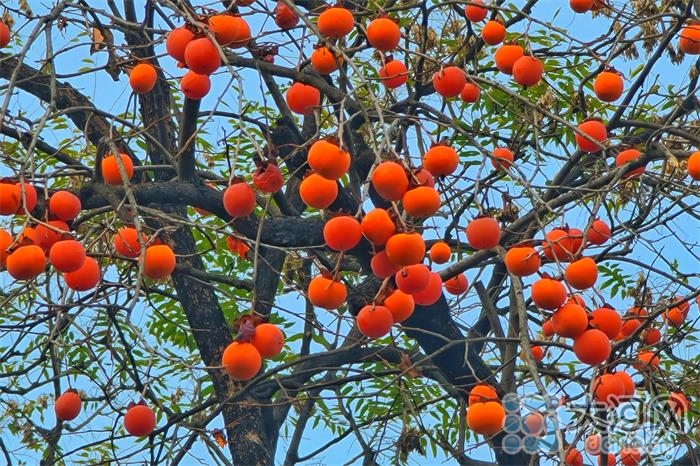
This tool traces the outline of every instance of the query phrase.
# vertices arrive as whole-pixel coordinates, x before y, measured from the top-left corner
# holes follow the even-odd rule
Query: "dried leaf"
[[[412,452],[416,452],[425,457],[425,451],[420,442],[420,433],[417,429],[404,427],[399,438],[396,443],[396,445],[401,462],[405,463],[408,459],[408,455]]]
[[[243,342],[250,342],[255,332],[255,327],[264,321],[260,316],[252,314],[245,314],[238,319],[233,328],[237,331],[237,335],[234,341]]]
[[[96,27],[91,28],[91,35],[92,43],[90,49],[90,55],[92,55],[98,51],[103,50],[107,46],[107,42],[105,41],[105,37],[102,31]]]
[[[212,435],[214,439],[219,447],[224,448],[226,445],[226,438],[224,432],[220,429],[215,429],[212,433]]]
[[[57,27],[58,31],[63,33],[66,28],[67,28],[68,24],[67,18],[63,16],[59,16],[57,20]]]
[[[10,13],[9,10],[5,10],[1,18],[3,23],[11,30],[14,25],[15,24],[14,19]]]
[[[29,5],[27,0],[20,0],[19,3],[19,9],[29,17],[33,17],[34,16],[32,11]]]
[[[403,352],[400,362],[398,366],[399,370],[405,373],[410,377],[417,378],[422,376],[422,374],[419,370],[415,368],[408,355]]]

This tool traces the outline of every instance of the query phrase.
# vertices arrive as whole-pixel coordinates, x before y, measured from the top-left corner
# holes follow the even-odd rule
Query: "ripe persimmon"
[[[672,326],[676,327],[680,327],[683,323],[685,321],[686,315],[679,307],[673,307],[663,312],[662,317],[665,322]]]
[[[637,448],[631,447],[625,447],[620,450],[619,454],[620,462],[623,466],[638,466],[642,460],[642,456],[640,452]]]
[[[471,22],[479,22],[485,19],[488,14],[488,9],[484,6],[484,2],[481,0],[469,0],[468,4],[465,7],[465,15],[467,19]]]
[[[47,222],[38,224],[34,231],[33,238],[33,242],[44,250],[48,252],[53,244],[62,238],[68,235],[69,229],[68,225],[63,220],[50,220]]]
[[[363,335],[369,338],[374,339],[382,337],[388,334],[394,322],[392,313],[387,307],[379,305],[365,305],[359,312],[356,318],[358,328]]]
[[[317,209],[324,209],[330,206],[336,198],[338,193],[338,189],[337,182],[323,177],[316,173],[312,173],[303,179],[299,186],[299,193],[303,202],[310,207]]]
[[[641,336],[642,342],[646,345],[650,346],[655,345],[661,341],[662,336],[661,332],[658,328],[654,327],[649,327],[642,332]]]
[[[227,249],[232,252],[236,254],[241,258],[245,259],[248,252],[250,248],[245,242],[238,238],[232,235],[228,235],[226,238]]]
[[[5,47],[10,43],[10,39],[11,35],[9,27],[2,21],[0,21],[0,48],[4,48]]]
[[[351,161],[349,153],[341,148],[336,144],[325,139],[321,139],[313,143],[310,147],[307,154],[307,160],[310,167],[321,176],[330,180],[335,180],[340,178],[346,174],[349,169]]]
[[[232,217],[248,217],[254,212],[256,205],[256,196],[252,187],[248,183],[242,182],[235,182],[226,188],[223,194],[223,205],[227,213]]]
[[[436,214],[440,208],[441,202],[439,194],[435,188],[426,186],[420,186],[406,191],[402,198],[402,205],[405,213],[412,217],[419,218],[427,218]]]
[[[149,63],[139,63],[133,68],[129,74],[129,84],[133,91],[138,94],[144,94],[149,92],[154,88],[157,81],[157,73],[155,68]]]
[[[567,246],[568,251],[570,251],[570,259],[572,260],[579,257],[580,253],[582,249],[584,236],[582,230],[573,227],[568,229],[567,238],[565,243]]]
[[[637,355],[637,360],[634,366],[638,370],[655,372],[659,368],[660,362],[659,356],[654,353],[656,352],[648,351],[639,351]]]
[[[317,25],[319,32],[323,35],[332,38],[342,38],[351,32],[354,26],[354,17],[351,11],[342,7],[330,7],[325,10],[318,16]]]
[[[252,338],[251,343],[259,352],[263,358],[269,358],[277,356],[283,349],[285,340],[283,332],[281,331],[279,327],[271,323],[263,323],[255,327],[255,331]]]
[[[246,45],[251,40],[251,31],[249,25],[242,17],[229,14],[218,14],[210,17],[208,23],[213,33],[216,40],[221,46],[242,47]],[[211,74],[209,73],[201,73],[204,74]]]
[[[596,152],[601,150],[601,145],[607,138],[607,130],[605,126],[601,121],[595,120],[585,120],[578,125],[578,130],[599,143],[593,142],[583,136],[577,132],[575,134],[575,139],[580,150],[587,152]]]
[[[604,332],[609,339],[614,339],[620,332],[622,328],[622,318],[616,310],[608,307],[601,307],[591,311],[590,322],[591,326]]]
[[[606,223],[599,219],[595,219],[592,223],[588,233],[587,239],[589,243],[596,245],[601,245],[605,243],[611,236],[611,232],[610,228]]]
[[[545,320],[542,324],[541,330],[543,335],[546,337],[550,337],[554,335],[555,331],[551,319],[547,320]]]
[[[536,273],[539,269],[541,262],[539,255],[534,248],[527,246],[515,246],[508,249],[504,257],[504,262],[508,271],[514,275],[519,276],[527,276]]]
[[[386,52],[394,50],[399,44],[401,37],[401,32],[397,22],[385,17],[380,17],[370,22],[366,31],[367,39],[371,46],[381,51]]]
[[[347,291],[345,286],[342,282],[330,279],[320,274],[310,280],[307,289],[307,296],[310,302],[315,306],[330,310],[339,308],[345,301],[347,297]]]
[[[6,264],[7,254],[8,256],[7,248],[12,244],[13,240],[12,235],[5,230],[0,228],[0,268],[5,268]]]
[[[379,278],[387,278],[393,275],[399,271],[401,267],[397,265],[390,261],[387,255],[385,249],[373,255],[370,261],[370,264],[373,274]]]
[[[303,115],[309,115],[313,113],[314,109],[320,105],[321,98],[319,90],[313,86],[304,84],[296,81],[288,90],[286,94],[286,102],[290,110],[295,113]]]
[[[262,356],[256,347],[252,343],[234,341],[226,347],[222,355],[222,366],[231,378],[238,381],[247,381],[253,378],[260,370],[262,366]]]
[[[8,183],[0,183],[0,215],[15,215],[21,206],[21,193],[19,188],[16,184]]]
[[[437,273],[430,271],[428,283],[424,288],[419,291],[411,293],[416,305],[430,306],[439,300],[442,295],[443,286],[441,276]]]
[[[390,261],[399,266],[405,266],[420,263],[424,258],[426,250],[424,241],[421,235],[415,232],[396,233],[387,241],[385,251]]]
[[[493,401],[489,401],[484,403],[475,403],[469,406],[467,410],[467,423],[469,428],[476,433],[488,436],[494,435],[502,429],[505,416],[505,411],[503,407],[499,402]]]
[[[692,22],[682,29],[679,34],[679,49],[689,55],[696,55],[700,54],[700,23]]]
[[[466,234],[467,240],[472,247],[477,250],[490,249],[497,246],[500,240],[501,228],[497,221],[491,217],[478,217],[471,221],[466,228]]]
[[[117,159],[114,155],[110,155],[103,158],[101,162],[101,171],[104,182],[110,185],[122,185],[122,180]],[[134,173],[134,167],[132,159],[126,154],[119,154],[119,158],[126,174],[128,180],[132,178]]]
[[[531,297],[536,306],[542,309],[551,310],[559,308],[566,302],[567,296],[567,292],[565,287],[560,281],[545,277],[537,280],[532,284],[531,291]]]
[[[16,215],[23,215],[27,213],[31,213],[36,206],[38,200],[36,188],[32,185],[26,182],[19,182],[15,184],[19,188],[20,208],[17,210]]]
[[[632,148],[621,151],[616,157],[615,162],[616,167],[623,167],[626,163],[635,161],[636,159],[640,157],[641,153],[639,150]],[[626,172],[623,176],[624,179],[635,178],[640,176],[645,172],[645,168],[646,167],[642,166]]]
[[[60,220],[66,221],[70,221],[76,218],[82,207],[80,199],[69,191],[58,191],[51,195],[49,202],[49,212],[54,216]]]
[[[389,238],[395,233],[396,229],[394,222],[389,214],[386,210],[376,207],[363,216],[361,223],[361,231],[363,236],[374,245],[384,245]]]
[[[185,97],[192,100],[200,100],[208,94],[211,88],[211,82],[209,76],[196,73],[190,70],[181,79],[180,84],[180,88]]]
[[[462,273],[460,273],[449,279],[444,282],[444,287],[447,292],[453,295],[459,295],[467,291],[469,285],[466,276]]]
[[[209,75],[218,69],[221,65],[221,59],[217,46],[207,37],[194,39],[189,42],[185,50],[185,63],[190,70],[198,74]]]
[[[512,74],[514,64],[519,59],[524,56],[524,50],[520,45],[514,44],[504,44],[497,49],[494,54],[494,61],[499,71],[506,74]]]
[[[412,264],[404,267],[395,273],[395,281],[398,289],[408,294],[413,295],[419,292],[428,286],[431,278],[431,272],[427,266],[423,264]]]
[[[143,232],[140,236],[135,228],[131,227],[121,227],[116,233],[113,239],[113,245],[117,253],[125,257],[134,258],[140,255],[141,244],[145,244],[148,240],[147,236]]]
[[[336,251],[346,251],[353,248],[360,242],[362,235],[361,225],[354,217],[347,215],[341,215],[329,219],[325,224],[323,230],[324,239],[329,248]]]
[[[633,316],[641,318],[647,318],[648,316],[648,311],[645,309],[641,307],[637,306],[633,306],[629,308],[627,312],[628,316]]]
[[[429,251],[429,256],[431,261],[437,264],[443,264],[449,261],[452,253],[451,249],[449,245],[443,241],[436,241],[431,247]]]
[[[502,22],[497,20],[488,20],[484,25],[481,32],[481,35],[484,42],[489,45],[497,45],[501,43],[505,38],[506,34],[506,29]]]
[[[394,323],[400,323],[406,320],[413,314],[415,307],[415,303],[413,297],[409,294],[397,289],[387,296],[382,304],[384,306],[392,313]]]
[[[143,269],[144,276],[156,280],[162,279],[167,277],[174,271],[176,263],[176,257],[170,246],[163,244],[156,244],[147,247],[144,254]]]
[[[485,383],[480,383],[475,385],[470,391],[468,399],[468,405],[471,406],[477,403],[483,403],[491,401],[501,402],[496,391],[492,386]]]
[[[297,14],[290,8],[282,2],[278,1],[275,7],[274,12],[274,20],[277,26],[284,30],[288,30],[294,28],[298,24],[299,18]]]
[[[314,49],[310,57],[311,66],[321,75],[327,75],[336,71],[343,62],[342,56],[336,56],[331,50],[326,47],[319,47]]]
[[[619,98],[622,95],[624,86],[622,75],[616,71],[611,69],[609,70],[605,70],[597,75],[594,81],[594,92],[600,101],[609,102],[613,102]]]
[[[455,149],[450,146],[442,144],[438,144],[431,147],[424,155],[422,161],[423,167],[435,177],[450,175],[457,169],[459,162],[459,157]]]
[[[512,74],[514,81],[524,87],[530,87],[539,83],[544,72],[544,67],[542,61],[530,55],[524,55],[516,60],[513,64],[512,69]]]
[[[603,332],[597,329],[590,329],[585,331],[574,339],[573,348],[574,352],[580,361],[589,365],[596,365],[602,363],[610,356],[611,350],[610,338]]]
[[[583,241],[583,235],[580,229],[568,228],[554,228],[545,234],[545,240],[542,245],[542,251],[544,256],[551,260],[566,261],[572,260],[577,255],[581,248]]]
[[[570,263],[566,268],[564,276],[568,284],[574,288],[581,290],[590,288],[595,284],[598,275],[596,262],[592,258],[588,257],[584,257]]]
[[[461,92],[460,93],[460,97],[462,101],[469,103],[474,103],[478,101],[480,94],[480,88],[475,84],[471,82],[466,82]]]
[[[641,325],[641,321],[638,319],[627,318],[629,319],[624,320],[621,327],[620,331],[620,335],[624,338],[626,338],[634,334]]]
[[[448,98],[458,96],[463,89],[466,82],[466,74],[462,69],[456,66],[447,66],[434,73],[432,80],[432,83],[437,93],[444,97]]]
[[[672,300],[675,306],[679,308],[679,309],[683,314],[687,316],[687,314],[689,311],[690,307],[690,303],[684,297],[677,295],[672,298]]]
[[[151,434],[156,425],[156,417],[154,411],[149,407],[143,404],[136,404],[127,409],[124,418],[124,428],[130,435],[138,437],[145,437]]]
[[[570,447],[566,454],[564,466],[583,466],[583,458],[581,453],[576,448]]]
[[[514,160],[514,155],[510,149],[503,147],[493,149],[492,154],[491,163],[494,169],[499,170],[501,169],[506,170],[510,168]]]
[[[43,250],[38,246],[31,244],[30,245],[20,246],[9,254],[6,259],[6,268],[9,274],[16,280],[29,280],[39,275],[44,271],[46,264],[46,257]]]
[[[686,413],[689,409],[690,403],[688,399],[683,392],[669,392],[668,401],[669,406],[676,415],[682,415]]]
[[[689,157],[687,161],[687,167],[688,173],[692,179],[696,180],[700,180],[700,151],[694,151]]]
[[[570,7],[574,12],[579,13],[583,13],[591,10],[594,2],[594,0],[569,0]]]
[[[524,420],[524,425],[528,434],[538,436],[542,436],[545,432],[545,418],[543,414],[535,411],[527,415]],[[535,348],[542,349],[539,347],[533,347],[533,352]]]
[[[378,70],[378,73],[380,80],[384,86],[390,89],[395,89],[405,84],[408,79],[408,71],[404,63],[398,60],[389,60]]]
[[[79,269],[83,264],[86,259],[86,252],[84,246],[78,241],[67,239],[58,241],[51,246],[49,256],[50,263],[59,271],[64,272],[73,272]]]
[[[259,190],[266,193],[273,193],[277,192],[282,188],[284,181],[280,168],[276,163],[270,161],[264,163],[255,169],[252,175],[252,180],[255,187]]]
[[[374,188],[381,197],[389,201],[397,201],[401,200],[403,196],[408,189],[409,185],[408,177],[403,166],[395,162],[389,161],[385,161],[377,165],[373,171],[371,177],[371,182]]]
[[[574,338],[586,331],[588,324],[588,316],[585,309],[581,306],[572,302],[569,302],[557,310],[552,316],[551,320],[554,331],[560,336],[570,338]]]
[[[175,29],[169,32],[166,39],[166,52],[177,61],[184,64],[185,62],[185,51],[187,46],[195,37],[195,33],[188,28],[183,26]]]
[[[592,393],[593,399],[596,403],[601,404],[607,407],[613,407],[618,405],[620,400],[624,395],[625,391],[625,387],[621,379],[616,374],[609,373],[601,375],[592,381]]]
[[[76,390],[72,389],[68,389],[55,399],[54,410],[57,420],[68,421],[75,419],[80,413],[82,406],[82,399]]]
[[[413,181],[416,185],[420,186],[424,186],[435,187],[435,180],[432,174],[422,167],[420,167],[412,173]]]
[[[545,351],[543,347],[536,345],[532,345],[530,349],[531,349],[531,354],[536,363],[540,363],[544,357],[545,353]]]
[[[95,287],[99,282],[101,277],[101,273],[99,265],[95,259],[91,257],[86,257],[81,267],[75,271],[62,274],[68,288],[76,291],[87,291]]]
[[[624,389],[620,399],[628,399],[634,395],[636,389],[634,381],[628,373],[624,371],[620,371],[615,373],[615,374],[622,383]]]

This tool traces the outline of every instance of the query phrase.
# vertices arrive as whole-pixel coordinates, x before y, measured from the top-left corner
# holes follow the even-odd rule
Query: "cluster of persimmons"
[[[461,273],[444,282],[428,264],[446,264],[452,257],[451,246],[436,240],[429,248],[416,225],[438,213],[444,202],[434,180],[453,176],[460,164],[458,151],[447,143],[436,143],[423,154],[421,167],[412,170],[399,158],[379,160],[370,174],[371,187],[389,207],[374,207],[362,215],[330,213],[322,230],[327,247],[340,256],[353,250],[364,238],[373,246],[372,272],[385,283],[373,302],[360,309],[355,320],[360,332],[371,340],[387,335],[394,324],[408,320],[417,305],[430,306],[441,297],[443,289],[456,296],[468,291],[467,278]],[[573,291],[593,288],[597,278],[597,263],[583,254],[588,246],[602,245],[612,237],[609,226],[593,217],[583,229],[564,227],[547,231],[544,240],[529,240],[500,251],[501,227],[497,220],[486,215],[475,218],[466,224],[466,240],[473,250],[499,250],[509,274],[519,277],[541,274],[530,289],[532,303],[551,317],[542,324],[543,337],[572,338],[573,351],[580,362],[593,366],[606,362],[611,353],[611,342],[639,336],[646,346],[657,344],[662,336],[658,328],[646,324],[644,332],[637,331],[649,316],[646,310],[632,307],[625,317],[607,305],[590,311]],[[45,272],[47,263],[61,274],[68,289],[90,291],[102,280],[98,259],[90,257],[70,225],[82,211],[79,198],[67,190],[46,189],[44,197],[26,180],[7,180],[0,183],[0,214],[22,216],[34,211],[42,197],[45,219],[39,223],[20,221],[25,226],[15,235],[0,229],[0,263],[15,280],[29,280]],[[222,66],[222,48],[242,48],[252,40],[250,27],[243,17],[228,12],[201,18],[170,31],[165,42],[166,52],[187,70],[179,84],[185,98],[199,100],[211,90],[210,76]],[[311,209],[326,210],[337,198],[339,186],[351,166],[351,155],[335,137],[323,137],[310,144],[307,151],[309,173],[300,184],[299,195]],[[223,351],[222,366],[233,379],[246,382],[256,376],[262,367],[262,359],[278,356],[284,345],[284,335],[274,323],[244,322],[237,338]],[[480,29],[484,43],[499,47],[492,53],[496,68],[524,88],[537,85],[546,71],[542,61],[516,42],[505,42],[506,26],[497,19],[487,20]],[[176,259],[171,247],[129,225],[114,232],[112,247],[122,258],[136,259],[145,278],[166,279],[175,269]],[[347,35],[357,27],[353,12],[339,5],[322,10],[313,26],[323,39],[310,56],[310,67],[324,76],[339,70],[347,62],[342,50],[334,41]],[[397,22],[383,14],[364,27],[365,37],[381,58],[378,79],[388,90],[401,87],[410,79],[406,64],[391,57],[403,37]],[[274,162],[262,164],[252,175],[252,184],[236,177],[223,193],[223,207],[232,218],[254,215],[257,192],[275,193],[284,187],[283,173]],[[468,426],[477,433],[491,435],[501,430],[505,413],[494,389],[481,383],[469,395]],[[469,104],[478,101],[481,88],[459,67],[446,63],[433,75],[432,84],[437,94],[447,99],[458,97]],[[309,281],[306,294],[313,306],[335,311],[346,302],[347,289],[337,273],[323,270]],[[628,371],[604,372],[591,382],[592,399],[606,406],[613,406],[635,393],[634,383]],[[321,92],[312,85],[294,81],[285,94],[290,111],[308,116],[321,106]],[[120,185],[134,175],[133,162],[127,154],[110,155],[101,160],[101,177],[107,185]],[[580,150],[594,153],[606,146],[607,132],[603,122],[592,119],[579,123],[575,138]],[[128,433],[138,436],[148,435],[155,429],[155,413],[141,402],[128,408],[123,422]],[[610,68],[595,76],[594,93],[602,101],[615,102],[624,92],[622,75]],[[137,94],[150,93],[157,81],[157,69],[145,60],[130,69],[129,83]],[[59,420],[72,420],[80,413],[81,399],[75,390],[68,390],[56,400],[55,410]],[[700,26],[691,23],[680,32],[679,47],[687,54],[700,54]],[[495,147],[489,157],[494,170],[509,171],[517,161],[510,147]],[[279,2],[275,10],[275,24],[283,30],[294,28],[300,20],[297,10]],[[665,321],[671,326],[681,326],[689,308],[681,299],[662,314]],[[464,9],[465,18],[476,24],[485,20],[490,10],[479,0],[473,0]],[[660,361],[655,351],[639,351],[637,369],[656,370]],[[615,162],[620,167],[639,158],[641,151],[629,147],[618,154]],[[571,9],[580,13],[600,7],[598,0],[570,0]],[[700,151],[691,156],[687,167],[692,178],[700,180]],[[674,411],[684,412],[689,404],[682,393],[671,394]],[[561,277],[552,277],[540,271],[543,260],[557,264]],[[544,422],[544,417],[535,412],[526,422],[535,432]],[[0,22],[0,48],[10,42],[10,30]],[[571,465],[581,464],[581,453],[571,447],[566,460]],[[532,346],[532,356],[539,363],[546,353],[542,345]],[[629,449],[619,459],[627,465],[640,454]],[[644,166],[623,173],[627,179],[642,175]],[[231,239],[230,246],[246,252],[246,244]],[[237,1],[238,6],[251,5],[249,1]]]

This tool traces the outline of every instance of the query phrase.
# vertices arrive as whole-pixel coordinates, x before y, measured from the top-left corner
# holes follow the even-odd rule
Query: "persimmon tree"
[[[7,464],[196,463],[255,465],[432,463],[475,464],[699,464],[697,322],[700,141],[697,106],[700,2],[623,1],[349,2],[331,5],[318,1],[58,1],[53,4],[10,0],[0,7],[0,174],[2,315],[0,322],[0,451]]]

